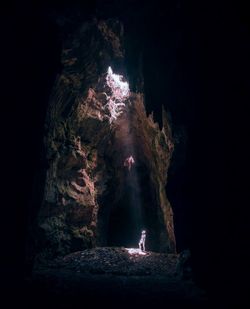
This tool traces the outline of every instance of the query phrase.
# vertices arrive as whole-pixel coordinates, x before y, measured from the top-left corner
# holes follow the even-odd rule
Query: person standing
[[[139,242],[139,248],[140,250],[145,251],[145,244],[146,236],[146,232],[144,229],[141,234],[141,238]]]

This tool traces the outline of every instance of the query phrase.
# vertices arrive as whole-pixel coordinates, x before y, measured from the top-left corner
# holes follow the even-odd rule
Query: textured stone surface
[[[35,269],[29,283],[35,295],[49,296],[49,304],[53,299],[58,307],[59,303],[64,308],[78,308],[83,304],[87,303],[92,306],[107,305],[107,307],[135,307],[139,306],[146,307],[157,304],[167,304],[167,308],[210,308],[207,296],[204,291],[197,287],[191,278],[184,280],[182,275],[183,271],[179,261],[179,255],[175,254],[171,254],[147,252],[143,255],[139,253],[139,249],[115,248],[102,247],[76,252],[54,260],[44,265],[40,265]]]
[[[128,248],[106,247],[98,248],[89,249],[72,253],[61,258],[58,258],[45,265],[41,264],[37,266],[36,271],[47,269],[70,270],[77,273],[96,274],[108,274],[132,276],[139,275],[139,276],[156,275],[163,275],[175,278],[181,274],[181,270],[179,266],[179,256],[175,254],[157,253],[148,251],[144,252],[139,249]]]
[[[148,246],[151,250],[175,253],[175,242],[172,209],[165,192],[167,173],[173,149],[171,132],[165,112],[163,110],[163,129],[159,128],[152,115],[146,116],[143,94],[131,92],[122,115],[113,123],[109,124],[109,116],[103,107],[107,101],[103,92],[109,93],[105,83],[107,68],[111,65],[115,73],[125,74],[122,25],[117,20],[100,21],[94,20],[77,27],[65,37],[62,53],[63,70],[56,80],[51,96],[49,109],[47,114],[45,143],[47,151],[48,167],[43,201],[38,218],[37,245],[39,256],[51,257],[89,248],[99,245],[104,246],[109,242],[110,236],[115,227],[109,227],[119,213],[120,205],[125,200],[129,189],[136,197],[136,204],[140,204],[140,219],[149,232]],[[124,159],[132,153],[135,159],[135,166],[130,173],[123,165]],[[126,211],[123,204],[122,211]]]

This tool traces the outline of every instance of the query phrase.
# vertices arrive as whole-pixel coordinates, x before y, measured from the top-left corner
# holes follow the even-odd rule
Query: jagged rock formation
[[[111,124],[107,111],[103,108],[106,103],[108,90],[105,81],[107,69],[110,65],[119,74],[125,74],[122,25],[116,20],[99,21],[95,20],[76,27],[64,40],[62,55],[63,70],[56,80],[51,97],[46,122],[46,132],[45,141],[48,165],[43,203],[38,216],[38,241],[39,255],[52,257],[96,246],[115,245],[136,245],[142,227],[148,231],[147,247],[151,250],[175,253],[175,243],[172,209],[165,193],[167,174],[173,148],[171,132],[165,112],[163,110],[163,129],[159,128],[152,115],[146,116],[143,94],[131,92],[121,116]],[[136,161],[131,171],[124,167],[124,161],[131,153]]]

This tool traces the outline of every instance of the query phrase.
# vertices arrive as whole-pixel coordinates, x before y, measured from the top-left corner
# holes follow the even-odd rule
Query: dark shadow
[[[100,220],[103,224],[103,230],[101,234],[106,232],[106,240],[106,245],[111,246],[137,247],[141,235],[141,231],[145,229],[147,233],[146,244],[146,249],[150,251],[161,251],[162,247],[161,240],[162,242],[161,235],[165,233],[165,227],[160,207],[156,199],[155,189],[152,184],[147,170],[145,166],[138,166],[130,171],[124,170],[123,178],[117,186],[117,188],[121,186],[123,187],[114,191],[121,195],[118,198],[110,194],[106,199],[103,209],[99,214]]]

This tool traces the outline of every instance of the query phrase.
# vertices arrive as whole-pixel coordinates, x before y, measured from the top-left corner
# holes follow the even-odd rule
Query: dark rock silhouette
[[[48,263],[38,265],[34,270],[32,279],[29,284],[31,285],[33,293],[39,295],[49,295],[50,303],[53,301],[64,308],[73,308],[77,307],[81,304],[84,294],[84,302],[93,305],[103,305],[125,307],[146,306],[146,309],[150,305],[167,303],[168,308],[207,308],[208,302],[206,294],[194,284],[192,280],[183,280],[181,271],[178,266],[180,257],[176,254],[157,253],[148,251],[142,252],[138,249],[115,247],[110,248],[106,247],[102,247],[76,252],[54,260]]]

